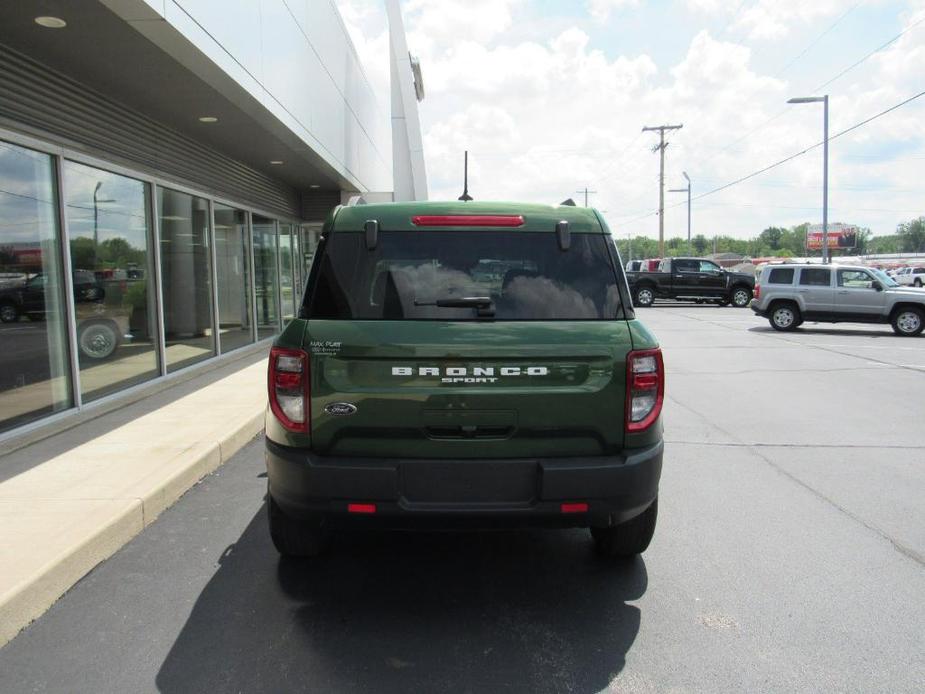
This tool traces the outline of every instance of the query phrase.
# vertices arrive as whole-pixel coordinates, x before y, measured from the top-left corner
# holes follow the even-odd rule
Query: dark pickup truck
[[[667,258],[662,260],[656,272],[626,272],[634,305],[644,307],[652,305],[656,298],[691,299],[699,302],[714,301],[723,306],[730,304],[742,308],[747,307],[752,298],[755,284],[755,278],[748,274],[727,271],[712,261],[698,258]]]

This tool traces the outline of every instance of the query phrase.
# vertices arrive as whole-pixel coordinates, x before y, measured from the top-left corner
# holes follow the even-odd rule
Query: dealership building
[[[387,2],[390,22],[392,90],[391,104],[379,102],[332,0],[45,0],[0,3],[0,442],[73,413],[112,406],[242,354],[274,336],[296,312],[323,220],[336,204],[426,197],[416,100],[424,94],[416,64],[409,58],[396,2]]]

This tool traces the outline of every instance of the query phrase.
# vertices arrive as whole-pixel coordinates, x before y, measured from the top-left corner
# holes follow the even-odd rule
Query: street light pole
[[[98,181],[93,191],[94,231],[94,242],[93,251],[94,265],[98,265],[98,261],[99,251],[98,247],[99,243],[98,225],[99,211],[99,203],[105,203],[116,202],[116,199],[101,199],[98,197],[99,191],[104,182]],[[94,270],[99,269],[94,267]]]
[[[828,125],[829,119],[829,94],[823,96],[790,98],[787,103],[793,104],[814,103],[823,103],[824,116],[823,167],[823,223],[822,256],[824,264],[829,264],[830,258],[828,239],[828,167],[829,129]]]
[[[828,153],[829,145],[829,95],[824,95],[824,151],[823,174],[824,178],[823,183],[823,247],[824,249],[823,260],[824,265],[830,263],[830,253],[828,241],[828,169],[829,157]]]
[[[681,172],[687,181],[687,187],[682,189],[672,189],[668,192],[687,192],[687,231],[688,251],[688,255],[692,257],[691,226],[691,180],[686,172]]]

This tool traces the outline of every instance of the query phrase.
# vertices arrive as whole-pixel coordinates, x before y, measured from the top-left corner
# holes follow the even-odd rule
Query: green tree
[[[774,227],[768,227],[759,235],[758,239],[762,244],[766,244],[771,251],[777,251],[783,248],[781,244],[785,234],[786,230],[782,228]]]
[[[897,231],[902,243],[902,252],[920,252],[925,251],[925,217],[920,217],[909,222],[903,223],[899,225]]]
[[[88,237],[78,237],[71,240],[71,260],[72,266],[76,269],[96,270],[96,254],[93,239]]]
[[[702,256],[706,254],[709,243],[705,236],[700,233],[692,238],[692,244],[694,252],[697,256]]]

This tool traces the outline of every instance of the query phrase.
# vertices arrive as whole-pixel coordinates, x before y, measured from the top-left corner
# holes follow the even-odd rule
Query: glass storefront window
[[[64,165],[65,206],[74,288],[78,357],[82,398],[87,401],[158,376],[154,294],[149,291],[150,263],[149,249],[148,188],[146,183],[67,160]]]
[[[68,365],[64,296],[57,214],[54,165],[51,156],[0,141],[0,432],[45,415],[70,407],[72,403]]]
[[[294,318],[295,298],[294,251],[293,245],[294,241],[292,224],[279,224],[279,233],[280,277],[280,287],[283,323],[286,324]]]
[[[258,340],[275,335],[279,330],[278,285],[277,278],[277,251],[276,224],[274,220],[253,214],[252,218],[257,316]]]
[[[249,252],[246,213],[241,210],[216,204],[214,210],[215,248],[219,320],[219,337],[222,354],[253,342],[252,327],[251,283],[248,267]]]
[[[300,227],[301,241],[300,247],[301,255],[301,269],[306,282],[310,272],[316,250],[319,243],[322,229],[322,223],[312,223],[310,224],[304,224]]]
[[[158,187],[158,211],[160,230],[161,272],[167,371],[174,371],[215,355],[213,334],[211,265],[209,239],[209,213],[207,200],[173,190]]]

